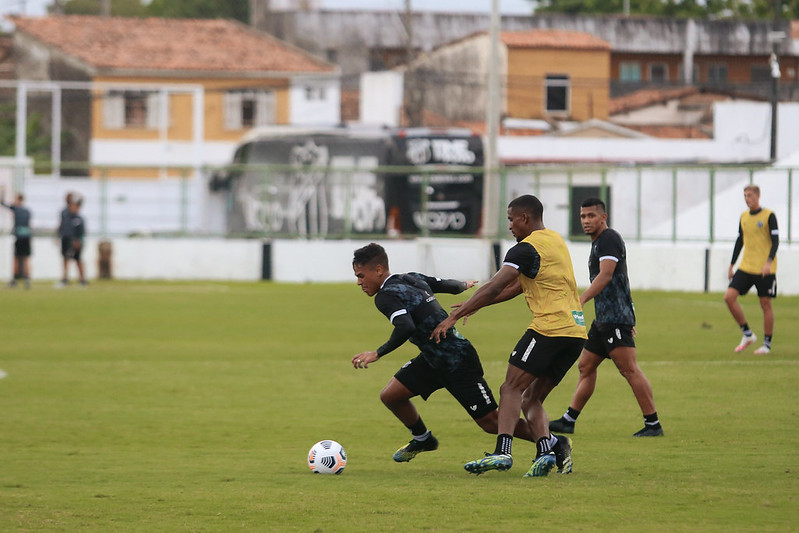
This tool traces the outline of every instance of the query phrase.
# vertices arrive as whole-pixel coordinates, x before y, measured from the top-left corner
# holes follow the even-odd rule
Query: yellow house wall
[[[273,88],[276,92],[276,120],[278,124],[288,124],[289,115],[289,79],[200,79],[182,78],[178,79],[122,77],[96,77],[94,82],[106,82],[138,84],[144,83],[163,84],[191,84],[203,86],[205,90],[204,113],[204,141],[237,141],[248,129],[228,130],[224,128],[224,94],[227,89],[252,87]],[[189,93],[177,93],[169,95],[169,118],[167,134],[168,139],[179,141],[191,141],[193,136],[192,126],[193,120],[192,102],[193,96]],[[92,104],[92,139],[158,140],[160,134],[158,130],[140,128],[106,129],[103,125],[103,110],[102,91],[98,91],[97,95]]]
[[[508,54],[508,78],[506,83],[508,116],[519,118],[545,118],[549,116],[564,117],[562,113],[548,114],[545,109],[545,81],[547,75],[568,75],[570,82],[569,110],[566,116],[573,120],[585,120],[593,118],[608,119],[609,80],[610,72],[610,54],[608,50],[564,50],[542,49],[509,49]]]

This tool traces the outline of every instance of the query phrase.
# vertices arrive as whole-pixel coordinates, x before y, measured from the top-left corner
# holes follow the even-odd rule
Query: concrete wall
[[[114,278],[124,280],[191,280],[258,281],[262,273],[263,242],[256,240],[192,239],[141,239],[112,239]],[[723,292],[727,285],[726,275],[732,248],[731,244],[707,246],[684,244],[627,243],[631,287],[635,290],[644,289],[697,292]],[[479,239],[419,239],[415,240],[387,240],[382,242],[389,254],[392,272],[418,271],[441,277],[486,280],[492,275],[494,262],[491,242]],[[352,240],[338,241],[278,240],[271,243],[271,267],[274,280],[284,282],[355,282],[351,267],[352,252],[369,242]],[[32,275],[35,280],[58,280],[61,275],[60,245],[54,238],[36,237],[33,242]],[[782,246],[778,254],[778,289],[780,295],[799,295],[799,277],[790,274],[799,270],[799,246]],[[589,285],[587,263],[590,244],[586,242],[569,242],[577,284],[584,288]],[[13,238],[4,234],[0,239],[0,279],[10,279]],[[96,279],[98,239],[87,239],[84,259],[88,277]],[[501,257],[515,242],[508,239],[500,243]],[[74,281],[76,274],[73,268],[70,275]]]

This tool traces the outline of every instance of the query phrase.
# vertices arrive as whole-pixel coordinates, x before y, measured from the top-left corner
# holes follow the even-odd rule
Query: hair
[[[584,199],[580,207],[585,208],[597,206],[601,206],[602,212],[606,212],[606,206],[604,202],[599,198],[593,197],[588,198]]]
[[[543,205],[539,199],[532,195],[522,195],[512,200],[508,205],[508,209],[518,209],[530,214],[534,220],[543,220]]]
[[[744,192],[748,191],[752,191],[759,196],[760,194],[760,187],[754,184],[750,184],[745,187],[744,188]]]
[[[18,193],[16,197],[16,200],[21,203],[22,202],[24,201],[24,196],[22,193]]]
[[[387,253],[383,247],[376,243],[371,243],[361,248],[355,250],[352,263],[354,265],[366,266],[374,264],[375,265],[380,265],[387,269],[389,265]]]

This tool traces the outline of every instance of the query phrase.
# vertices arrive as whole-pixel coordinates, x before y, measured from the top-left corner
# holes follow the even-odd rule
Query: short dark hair
[[[604,202],[599,198],[593,197],[585,198],[581,204],[581,207],[585,208],[597,206],[601,206],[602,211],[606,213],[606,206]]]
[[[534,220],[542,220],[543,216],[543,205],[539,199],[532,195],[522,195],[512,200],[508,205],[508,209],[519,209],[530,214]]]
[[[388,269],[388,257],[384,248],[380,245],[374,242],[356,250],[355,250],[352,263],[354,265],[367,266],[371,264],[380,265],[387,269]]]

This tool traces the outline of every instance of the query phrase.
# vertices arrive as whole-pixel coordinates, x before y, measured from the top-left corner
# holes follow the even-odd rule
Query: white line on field
[[[5,378],[7,375],[8,374],[1,369],[0,370],[0,379]]]

